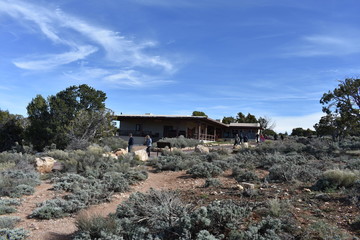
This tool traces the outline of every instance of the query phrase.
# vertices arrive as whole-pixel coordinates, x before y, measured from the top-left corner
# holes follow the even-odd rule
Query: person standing
[[[238,134],[235,135],[235,136],[233,148],[234,148],[238,145],[240,144],[240,139]]]
[[[150,157],[150,153],[152,144],[152,140],[150,136],[148,134],[145,138],[145,144],[147,148],[146,147],[146,151],[148,155],[148,157]]]
[[[132,150],[134,143],[134,138],[132,137],[132,133],[129,134],[128,147],[128,151],[129,153],[133,151]]]

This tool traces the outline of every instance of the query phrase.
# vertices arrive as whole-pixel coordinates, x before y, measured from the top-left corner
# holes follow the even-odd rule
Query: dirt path
[[[17,212],[10,216],[19,216],[22,220],[18,226],[30,231],[29,239],[34,240],[70,240],[72,235],[76,230],[75,221],[78,214],[73,216],[60,219],[48,220],[44,220],[28,219],[27,216],[31,214],[36,207],[36,204],[61,195],[51,190],[52,184],[44,183],[37,187],[35,192],[33,195],[24,197],[23,200],[22,205],[17,208]],[[80,214],[96,215],[94,214],[105,216],[116,211],[117,205],[128,198],[132,191],[147,192],[150,188],[159,189],[191,189],[203,185],[204,181],[203,179],[195,179],[187,178],[185,172],[181,171],[182,172],[169,172],[153,173],[149,172],[149,176],[147,180],[132,187],[131,192],[114,195],[111,202],[93,206],[79,213]]]

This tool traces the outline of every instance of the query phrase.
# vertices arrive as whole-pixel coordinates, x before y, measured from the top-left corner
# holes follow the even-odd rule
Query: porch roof
[[[181,119],[182,120],[198,120],[209,123],[219,126],[223,127],[227,127],[227,125],[220,122],[216,120],[209,118],[205,116],[190,116],[182,115],[184,116],[178,115],[155,115],[151,114],[139,115],[128,115],[123,114],[119,115],[115,115],[115,120],[122,121],[120,120],[133,119],[160,119],[177,120]]]
[[[260,128],[260,124],[258,123],[235,123],[225,124],[219,121],[210,118],[205,116],[196,116],[176,115],[155,115],[151,114],[139,115],[132,115],[123,114],[119,115],[115,115],[115,120],[122,121],[120,120],[133,119],[158,119],[179,120],[179,119],[186,120],[199,120],[204,122],[213,124],[219,127],[224,127],[226,128],[233,127],[240,128],[238,127],[245,128]]]

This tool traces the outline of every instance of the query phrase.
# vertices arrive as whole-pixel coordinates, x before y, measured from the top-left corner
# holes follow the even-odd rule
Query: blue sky
[[[355,0],[302,0],[226,0],[89,0],[85,1],[65,0],[25,0],[0,0],[0,109],[26,116],[26,105],[38,94],[47,97],[73,85],[87,84],[107,94],[106,106],[118,114],[140,114],[149,113],[165,115],[190,115],[194,111],[202,111],[214,119],[221,119],[225,116],[236,116],[237,112],[250,113],[258,117],[267,116],[276,122],[275,130],[279,132],[289,131],[296,127],[311,128],[323,116],[319,100],[324,93],[335,88],[340,80],[350,77],[358,77],[360,50],[360,2]]]

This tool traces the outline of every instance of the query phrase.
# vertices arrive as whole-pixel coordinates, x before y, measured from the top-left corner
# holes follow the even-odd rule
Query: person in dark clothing
[[[238,145],[240,144],[240,139],[238,134],[235,135],[235,136],[233,148],[237,147],[235,146]]]
[[[242,132],[240,132],[240,140],[239,144],[243,144],[242,143],[244,139],[244,137]]]
[[[147,148],[146,149],[147,154],[148,152],[148,157],[150,157],[150,153],[152,144],[152,140],[150,136],[148,134],[145,138],[145,144]]]
[[[128,152],[130,153],[132,150],[134,143],[134,138],[133,138],[131,133],[129,134],[128,147]]]

